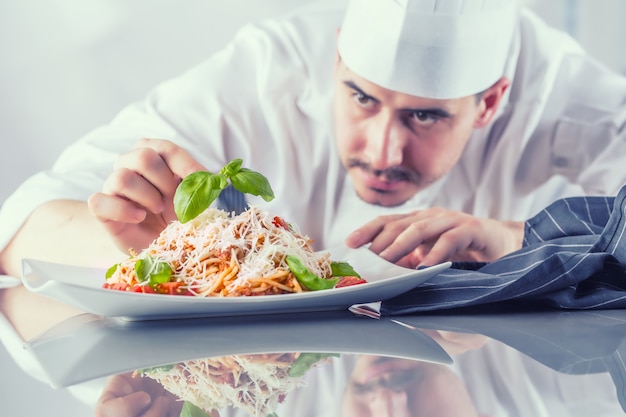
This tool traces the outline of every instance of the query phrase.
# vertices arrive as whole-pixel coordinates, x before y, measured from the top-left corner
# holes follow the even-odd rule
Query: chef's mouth
[[[378,169],[374,169],[367,163],[360,160],[353,159],[348,161],[348,168],[358,168],[365,174],[370,177],[374,178],[381,183],[391,183],[406,182],[419,183],[419,175],[415,172],[400,166],[394,166],[382,170]]]

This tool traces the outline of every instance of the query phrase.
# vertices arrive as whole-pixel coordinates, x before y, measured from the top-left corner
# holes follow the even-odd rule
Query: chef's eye
[[[369,107],[373,105],[374,104],[374,100],[369,96],[360,92],[354,92],[352,96],[358,105],[362,107]]]
[[[421,125],[428,125],[436,123],[440,117],[430,112],[422,111],[415,111],[410,114],[410,120],[414,123]]]
[[[360,395],[362,395],[372,391],[372,387],[367,384],[362,384],[354,382],[353,381],[352,386],[355,394]]]

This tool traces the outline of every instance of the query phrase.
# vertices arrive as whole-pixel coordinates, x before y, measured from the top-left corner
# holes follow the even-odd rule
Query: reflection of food
[[[265,417],[271,414],[291,390],[303,385],[304,373],[314,364],[330,355],[302,353],[242,355],[189,361],[170,366],[138,371],[143,375],[147,376],[160,382],[166,390],[186,401],[208,412],[230,406],[244,410],[252,416]]]
[[[222,210],[209,209],[188,223],[173,221],[147,249],[118,264],[107,280],[105,288],[129,291],[206,296],[237,296],[260,295],[300,292],[308,289],[294,275],[287,263],[287,255],[297,258],[312,276],[325,280],[332,278],[333,271],[329,254],[312,251],[310,238],[301,234],[279,217],[272,217],[267,212],[251,206],[246,212],[232,217]]]

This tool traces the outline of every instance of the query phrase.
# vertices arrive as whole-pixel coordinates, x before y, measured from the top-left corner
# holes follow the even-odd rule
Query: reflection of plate
[[[375,320],[355,316],[347,311],[330,311],[290,314],[273,314],[250,316],[131,322],[83,314],[65,321],[24,346],[32,353],[53,386],[62,387],[124,372],[183,361],[230,355],[293,352],[317,352],[347,354],[367,354],[412,359],[440,363],[451,363],[452,359],[434,340],[422,332],[393,322],[386,318]]]
[[[343,249],[330,251],[333,260],[349,262],[369,283],[323,291],[251,297],[207,298],[134,293],[102,289],[106,270],[62,265],[28,259],[23,261],[23,283],[27,289],[50,297],[88,312],[109,317],[122,317],[128,320],[144,320],[170,318],[221,316],[314,311],[324,311],[346,309],[354,304],[381,301],[403,293],[419,285],[450,266],[446,263],[419,270],[403,268],[388,262],[365,248],[354,250]]]
[[[0,289],[9,288],[11,288],[19,285],[20,284],[20,280],[19,279],[12,276],[6,275],[0,275]]]

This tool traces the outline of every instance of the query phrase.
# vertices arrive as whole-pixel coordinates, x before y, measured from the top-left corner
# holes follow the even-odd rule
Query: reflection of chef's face
[[[444,365],[401,359],[370,356],[362,356],[358,360],[345,392],[342,404],[342,417],[418,417],[422,416],[435,417],[475,417],[479,415],[462,381]]]

